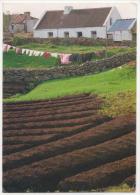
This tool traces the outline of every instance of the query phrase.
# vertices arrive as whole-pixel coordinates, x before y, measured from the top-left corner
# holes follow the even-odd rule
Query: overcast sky
[[[73,8],[81,9],[86,8],[105,7],[112,6],[116,6],[118,9],[123,19],[124,18],[135,18],[137,15],[137,5],[134,3],[98,3],[94,3],[94,1],[88,3],[84,3],[82,2],[78,3],[78,1],[75,3],[70,2],[72,1],[64,2],[59,1],[58,4],[55,0],[55,2],[51,1],[47,2],[46,0],[43,4],[41,1],[38,1],[38,2],[34,0],[34,1],[32,4],[29,0],[28,2],[30,3],[24,3],[20,0],[18,1],[21,3],[3,3],[3,11],[5,12],[9,11],[11,13],[9,14],[18,13],[22,13],[25,11],[30,11],[32,16],[39,18],[41,18],[40,17],[44,11],[49,10],[63,10],[65,6],[73,6]],[[106,2],[108,1],[103,1]]]

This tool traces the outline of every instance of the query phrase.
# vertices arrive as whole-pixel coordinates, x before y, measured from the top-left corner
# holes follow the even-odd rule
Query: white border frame
[[[0,140],[0,146],[2,146],[2,81],[3,76],[2,72],[3,70],[2,63],[3,65],[2,58],[2,40],[3,34],[2,32],[3,28],[2,15],[3,11],[2,7],[3,3],[48,3],[63,3],[67,4],[76,3],[101,3],[115,3],[119,4],[124,3],[132,3],[137,5],[137,83],[136,82],[137,88],[137,125],[137,134],[136,141],[137,147],[136,152],[137,156],[136,161],[136,192],[129,193],[125,193],[130,195],[133,194],[140,194],[140,155],[139,157],[140,151],[140,111],[139,113],[140,105],[140,90],[138,85],[140,82],[140,35],[139,37],[140,29],[140,24],[138,21],[140,21],[140,4],[139,0],[94,0],[86,0],[88,1],[80,0],[75,1],[73,0],[44,0],[46,1],[40,0],[14,0],[1,0],[0,3],[0,39],[0,46],[1,50],[0,55],[0,65],[1,63],[0,70],[0,77],[1,83],[0,81],[1,86],[0,95],[0,104],[1,102],[0,108],[1,106],[0,113],[1,121],[0,125],[1,129]],[[0,191],[2,194],[2,147],[1,148],[0,153],[1,156],[0,161],[1,159],[0,166],[0,179],[1,183],[0,187]],[[115,193],[117,195],[124,195],[124,193],[119,193]],[[84,195],[89,194],[87,193],[81,193]],[[92,194],[98,194],[101,192],[96,193],[96,192]],[[74,194],[82,194],[80,193],[71,193]],[[68,194],[66,193],[58,193],[61,194]],[[12,193],[16,195],[18,194],[16,193]],[[17,193],[20,194],[25,194],[23,193]],[[114,193],[108,193],[110,194],[114,194]],[[101,193],[104,194],[108,194],[106,193]],[[5,193],[3,194],[7,194],[9,193]],[[41,194],[45,194],[47,193],[43,193]],[[31,194],[33,193],[28,193]]]

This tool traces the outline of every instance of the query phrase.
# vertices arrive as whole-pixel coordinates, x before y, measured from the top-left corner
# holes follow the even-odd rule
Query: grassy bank
[[[91,46],[75,45],[71,45],[69,46],[65,45],[61,45],[49,44],[51,43],[46,44],[40,43],[42,44],[36,43],[32,43],[28,44],[25,44],[21,46],[18,47],[32,49],[42,51],[56,52],[63,53],[84,53],[97,51],[105,49],[105,47],[100,45],[101,46],[95,45]],[[114,55],[115,54],[119,52],[126,52],[131,50],[133,48],[125,47],[107,47],[107,49],[110,55],[111,55],[111,51]]]
[[[128,65],[124,65],[121,67],[117,68],[101,73],[94,75],[85,76],[81,76],[73,78],[69,78],[54,80],[47,81],[39,85],[31,91],[25,95],[21,95],[7,99],[6,101],[25,101],[32,100],[47,99],[59,97],[72,94],[77,94],[87,92],[96,93],[103,96],[112,95],[114,95],[120,92],[133,91],[135,91],[135,66],[134,66],[130,64]]]
[[[24,48],[25,48],[37,50],[42,51],[56,52],[63,53],[80,53],[91,52],[101,50],[105,48],[104,46],[90,46],[74,45],[69,45],[71,46],[63,45],[56,45],[48,43],[48,44],[31,43],[30,44],[26,44],[19,47]]]
[[[8,52],[3,54],[3,67],[6,68],[49,68],[57,66],[59,64],[58,59],[54,57],[49,57],[51,58],[46,59],[42,56],[29,56],[25,54],[21,55],[18,55],[14,52],[16,51],[10,51]]]
[[[46,59],[42,56],[29,56],[25,54],[21,55],[17,55],[14,50],[10,50],[9,52],[3,54],[3,67],[6,68],[48,68],[55,67],[60,65],[59,59],[54,57],[51,57]],[[133,51],[136,49],[134,48],[108,48],[107,51],[107,56],[110,57],[114,55],[129,51]],[[73,51],[71,47],[62,46],[58,46],[57,50],[61,49],[59,50],[60,53],[62,48],[64,53],[64,49],[67,54],[66,50],[68,50],[69,49],[72,53]],[[25,48],[28,48],[42,51],[41,50],[45,51],[44,49],[37,47],[38,48],[33,48],[32,45],[25,45],[24,49]],[[93,61],[99,60],[103,58],[104,57],[93,57],[92,60]],[[83,48],[85,47],[85,52],[89,51],[89,47],[84,46],[81,46],[81,48]],[[80,46],[75,47],[71,46],[76,49],[79,47],[78,53],[79,51],[80,53]],[[97,48],[97,46],[95,47],[90,47],[92,48],[92,51],[94,51],[94,48],[98,49]],[[59,47],[62,47],[60,49]],[[42,45],[41,43],[40,45]],[[98,48],[100,48],[99,46]],[[76,62],[75,64],[77,64]],[[27,46],[29,47],[26,47]]]

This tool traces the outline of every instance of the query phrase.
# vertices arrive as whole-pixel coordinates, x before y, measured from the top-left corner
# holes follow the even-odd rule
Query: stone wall
[[[4,69],[3,74],[3,78],[4,78],[3,82],[4,86],[4,97],[6,97],[19,93],[24,93],[28,91],[41,82],[53,79],[65,78],[66,77],[79,76],[91,74],[101,72],[105,70],[120,66],[132,60],[136,60],[136,53],[134,52],[130,52],[128,53],[120,54],[115,56],[98,61],[91,62],[91,61],[84,63],[80,65],[67,65],[56,68],[44,69]]]
[[[51,43],[57,45],[75,45],[92,46],[96,45],[95,46],[99,45],[106,46],[107,43],[107,46],[136,46],[136,42],[134,41],[114,41],[108,38],[106,43],[106,39],[100,39],[86,38],[82,37],[78,38],[26,38],[14,37],[13,41],[9,42],[8,43],[5,39],[5,43],[12,44],[16,46],[17,45],[21,45],[31,43]]]

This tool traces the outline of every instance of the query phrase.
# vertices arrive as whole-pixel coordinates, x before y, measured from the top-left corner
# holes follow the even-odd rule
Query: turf
[[[58,45],[47,43],[48,44],[44,43],[45,44],[41,43],[42,44],[36,43],[32,43],[28,44],[25,44],[21,46],[18,46],[22,48],[34,49],[42,51],[46,51],[46,50],[51,52],[68,53],[83,53],[92,52],[105,49],[105,47],[101,45],[97,46],[98,45],[91,46],[75,45],[69,45],[71,46],[63,45]],[[133,49],[134,48],[124,47],[125,48],[117,47],[108,47],[107,50],[108,50],[108,54],[110,55],[115,54],[119,52],[125,52]]]
[[[31,91],[28,93],[24,95],[18,95],[5,100],[6,101],[27,101],[31,100],[50,99],[67,95],[86,93],[90,92],[91,93],[95,93],[105,97],[109,95],[116,95],[117,93],[130,91],[135,92],[136,88],[136,73],[135,66],[129,65],[124,65],[120,67],[101,73],[95,75],[82,76],[71,78],[60,79],[47,81],[39,85]]]
[[[10,50],[9,52],[3,54],[3,67],[6,68],[48,68],[55,67],[60,65],[60,61],[58,58],[52,57],[46,59],[42,56],[29,56],[25,54],[21,55],[17,55],[14,50]],[[104,49],[104,47],[100,46],[83,46],[73,45],[68,47],[68,46],[53,45],[39,44],[31,43],[33,44],[31,44],[20,46],[19,47],[37,50],[40,51],[46,51],[64,53],[82,53],[93,52],[95,51]],[[117,47],[119,48],[108,48],[107,51],[107,56],[110,57],[116,54],[117,52],[117,54],[129,51],[133,51],[136,49],[134,48],[121,48]],[[98,56],[91,58],[92,61],[100,60],[104,57]],[[78,64],[78,62],[74,62],[73,64]]]
[[[44,67],[48,68],[53,67],[58,65],[58,59],[54,57],[49,57],[51,58],[46,59],[42,56],[28,56],[25,54],[21,55],[17,55],[15,52],[15,51],[12,50],[8,52],[3,54],[3,67],[6,68],[46,68]]]
[[[49,44],[43,43],[45,44],[33,43],[29,43],[31,44],[26,44],[19,47],[24,48],[25,48],[37,50],[42,51],[47,51],[45,50],[52,52],[67,53],[84,53],[88,51],[89,52],[91,52],[104,49],[106,47],[102,46],[90,46],[74,45],[69,45],[71,46],[63,45],[59,45]]]

